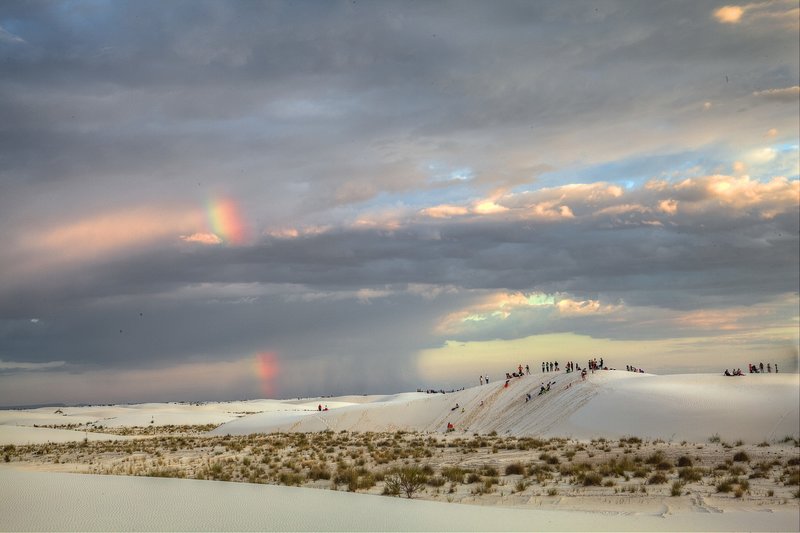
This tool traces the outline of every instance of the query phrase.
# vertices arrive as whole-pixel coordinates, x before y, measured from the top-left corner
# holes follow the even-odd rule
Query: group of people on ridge
[[[748,364],[750,373],[764,373],[765,369],[763,362],[757,365],[753,364]],[[766,372],[771,374],[772,370],[772,366],[769,362],[766,366]],[[776,362],[774,365],[775,373],[778,373],[778,366]]]
[[[763,363],[759,363],[758,365],[754,364],[748,364],[749,373],[765,373],[765,367]],[[724,376],[743,376],[744,374],[741,369],[735,369],[730,371],[726,368],[724,372]],[[766,373],[772,373],[772,364],[769,362],[766,366]],[[775,362],[774,367],[775,373],[778,373],[778,366]]]

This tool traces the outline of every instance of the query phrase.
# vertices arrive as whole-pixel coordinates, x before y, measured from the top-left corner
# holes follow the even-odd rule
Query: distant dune
[[[756,442],[800,434],[800,376],[796,374],[767,374],[736,377],[702,374],[660,376],[619,371],[596,371],[583,382],[578,374],[539,374],[511,379],[507,388],[504,380],[447,394],[406,393],[358,404],[349,404],[333,399],[323,400],[332,410],[316,412],[317,401],[294,405],[305,410],[260,413],[227,422],[211,433],[218,434],[242,434],[279,431],[391,431],[396,430],[443,431],[449,421],[460,431],[528,436],[561,436],[577,438],[636,436],[669,440],[703,441],[715,434],[725,438]],[[542,383],[552,383],[548,392],[538,396]],[[531,401],[525,402],[527,392],[532,395]]]
[[[510,380],[507,388],[504,380],[447,394],[409,393],[296,400],[260,400],[229,402],[149,404],[52,408],[0,411],[0,444],[17,444],[84,439],[85,433],[62,429],[71,424],[91,424],[99,428],[139,427],[175,425],[220,424],[211,434],[246,434],[263,432],[363,431],[408,431],[443,432],[450,421],[461,432],[525,436],[559,436],[584,439],[633,435],[650,439],[704,441],[713,435],[753,443],[800,435],[800,374],[751,374],[737,378],[706,374],[656,375],[608,370],[589,374],[584,382],[577,373],[536,374]],[[549,392],[539,395],[541,384],[551,383]],[[61,426],[57,431],[40,426]],[[92,439],[117,437],[90,435]]]
[[[443,433],[448,423],[453,423],[457,435],[479,433],[517,436],[566,437],[582,440],[631,436],[670,441],[707,442],[712,435],[728,441],[741,440],[758,450],[756,444],[800,436],[800,374],[773,374],[732,377],[702,374],[656,376],[618,371],[598,371],[582,380],[579,374],[536,374],[444,394],[404,393],[397,395],[201,403],[177,403],[49,408],[0,411],[0,445],[112,439],[144,438],[169,426],[218,425],[211,435],[238,435],[275,432],[365,431],[380,432],[401,430]],[[602,511],[536,508],[535,498],[520,508],[406,500],[325,490],[197,480],[88,475],[30,471],[47,469],[49,465],[27,466],[14,462],[0,465],[0,530],[404,530],[713,531],[717,530],[794,531],[800,530],[800,511],[791,501],[757,508],[755,503],[718,510],[686,495],[682,500],[666,500],[658,513],[641,506],[632,495],[601,502]],[[136,437],[105,434],[136,427]],[[551,390],[539,395],[540,387],[549,383]]]

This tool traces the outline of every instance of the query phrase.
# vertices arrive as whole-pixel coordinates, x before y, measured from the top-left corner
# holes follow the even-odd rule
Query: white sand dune
[[[191,480],[30,472],[0,466],[0,531],[198,531],[528,531],[535,530],[560,531],[799,531],[800,517],[796,509],[786,511],[705,513],[673,512],[666,508],[656,514],[626,514],[610,511],[601,513],[475,506],[411,500],[313,489]]]
[[[736,378],[713,375],[676,375],[660,376],[600,370],[583,381],[575,374],[539,374],[511,380],[507,388],[502,381],[447,394],[414,393],[291,400],[263,400],[193,404],[152,404],[79,407],[0,411],[0,444],[17,444],[125,438],[97,433],[36,427],[32,425],[93,424],[104,427],[221,424],[213,434],[243,434],[278,431],[382,431],[405,430],[440,432],[452,421],[459,432],[585,438],[632,436],[701,442],[718,433],[725,440],[741,439],[753,443],[800,435],[800,377],[796,374],[750,375]],[[326,490],[175,479],[121,477],[20,471],[4,464],[0,468],[0,530],[220,530],[412,530],[687,531],[744,530],[800,531],[800,511],[789,505],[789,510],[757,508],[704,513],[665,506],[655,514],[650,510],[618,512],[611,501],[607,512],[473,506],[344,493]],[[540,383],[553,381],[550,392],[537,396]],[[533,393],[533,400],[525,402],[527,392]]]
[[[0,444],[5,445],[10,444],[19,445],[45,443],[47,442],[58,443],[80,441],[85,439],[90,441],[113,440],[126,440],[132,437],[93,432],[88,432],[59,429],[20,426],[0,425]]]
[[[102,440],[121,437],[106,434],[47,428],[41,426],[93,425],[108,428],[133,427],[161,427],[171,425],[190,425],[221,424],[254,413],[273,413],[277,418],[286,413],[310,412],[316,410],[317,404],[304,401],[299,405],[277,400],[255,400],[234,402],[184,403],[157,403],[105,406],[92,406],[4,410],[0,411],[0,444],[28,444],[82,440],[85,436],[92,440]],[[333,406],[350,405],[350,402],[337,402]]]
[[[218,434],[243,434],[279,431],[391,431],[395,430],[442,431],[450,421],[458,431],[537,436],[563,436],[583,439],[599,437],[614,438],[630,435],[654,439],[704,441],[713,435],[752,443],[800,435],[800,376],[793,374],[748,375],[741,377],[701,374],[659,376],[618,371],[597,371],[584,381],[576,374],[539,374],[511,380],[508,387],[499,382],[447,394],[407,393],[358,404],[336,404],[328,412],[303,411],[263,412],[227,422],[211,433]],[[542,382],[556,381],[549,392],[537,396]],[[525,402],[525,395],[530,392],[534,396],[530,402]]]
[[[502,381],[447,394],[404,393],[400,394],[290,400],[260,400],[195,404],[179,403],[76,407],[62,408],[59,414],[51,408],[0,411],[0,445],[84,439],[85,433],[31,427],[44,425],[93,424],[105,427],[156,426],[198,424],[222,424],[211,434],[244,434],[281,431],[386,431],[403,430],[442,432],[451,421],[458,431],[521,436],[560,436],[584,439],[601,437],[614,438],[630,435],[653,439],[703,441],[716,434],[725,439],[754,443],[800,435],[800,374],[749,375],[741,377],[701,374],[659,376],[618,371],[599,371],[582,380],[578,374],[539,374],[511,380],[507,388]],[[549,392],[537,396],[541,383],[554,382]],[[112,436],[88,433],[91,439],[106,439]],[[329,411],[318,412],[319,405],[327,406]],[[531,401],[525,402],[525,393],[532,393]]]

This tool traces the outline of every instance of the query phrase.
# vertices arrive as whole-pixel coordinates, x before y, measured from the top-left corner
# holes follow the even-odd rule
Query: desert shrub
[[[399,496],[401,491],[399,483],[395,483],[394,478],[390,478],[384,485],[382,493],[383,495],[394,496]]]
[[[404,467],[395,470],[385,478],[385,487],[384,491],[388,494],[397,494],[404,493],[408,499],[413,497],[414,493],[422,489],[427,481],[427,476],[420,467]]]
[[[528,488],[529,484],[529,483],[524,480],[519,480],[515,485],[515,491],[518,492],[522,492]]]
[[[440,487],[442,486],[446,483],[446,479],[440,476],[433,476],[435,477],[430,477],[427,482],[427,484],[433,487]]]
[[[678,460],[677,465],[679,467],[689,467],[693,466],[693,462],[690,457],[685,456],[681,456]]]
[[[334,484],[337,488],[340,485],[347,485],[348,491],[353,492],[357,491],[358,487],[358,474],[356,470],[343,464],[340,464],[333,479]]]
[[[326,465],[315,465],[309,470],[308,478],[312,480],[317,480],[321,479],[328,480],[331,478],[331,473]]]
[[[748,455],[745,451],[740,451],[735,454],[734,453],[733,460],[736,462],[748,462],[750,461],[750,457]]]
[[[599,471],[603,476],[613,475],[621,477],[624,476],[626,471],[633,471],[637,468],[630,458],[626,457],[620,460],[613,458],[599,466]]]
[[[578,482],[584,486],[601,486],[603,479],[601,475],[596,472],[593,471],[581,473],[578,477]]]
[[[685,467],[680,469],[679,469],[678,473],[681,480],[685,482],[694,482],[702,480],[703,473],[702,469],[691,467]]]
[[[663,484],[668,481],[666,475],[661,472],[657,472],[648,479],[647,484],[653,485],[656,484]]]
[[[546,453],[542,453],[539,457],[540,460],[552,465],[559,464],[559,461],[560,462],[557,456]]]
[[[463,482],[466,471],[458,467],[446,467],[442,469],[441,474],[443,477],[452,482],[462,483]]]
[[[786,466],[795,466],[800,465],[800,457],[795,457],[788,459],[786,462]]]
[[[495,467],[487,465],[483,465],[479,470],[479,473],[484,476],[497,476],[499,475],[498,471]]]
[[[645,463],[652,465],[656,465],[666,460],[664,454],[661,450],[657,450],[652,454],[645,459]]]
[[[499,478],[492,476],[488,476],[490,477],[485,477],[483,480],[483,484],[485,489],[490,489],[491,487],[499,482]]]
[[[557,496],[558,494],[558,490],[555,488],[550,488],[549,490],[548,488],[547,495],[550,496]]]
[[[734,465],[730,467],[729,466],[728,473],[735,476],[740,475],[745,473],[745,469],[741,466],[737,465]]]
[[[733,488],[733,482],[732,484],[730,480],[725,480],[717,484],[716,488],[717,492],[724,493],[730,493]]]
[[[675,497],[681,495],[682,491],[683,484],[679,481],[674,481],[671,488],[671,496]]]
[[[670,461],[666,460],[662,460],[655,465],[657,470],[663,470],[667,471],[672,469],[673,467],[672,463]]]
[[[179,478],[184,478],[185,474],[182,470],[175,468],[155,468],[149,470],[145,475],[148,477]]]
[[[470,472],[467,476],[466,483],[470,484],[481,481],[481,476],[478,474],[474,472]]]
[[[562,476],[571,475],[578,475],[584,472],[593,470],[593,466],[588,463],[582,462],[580,463],[564,463],[558,466],[558,470]],[[535,470],[548,471],[552,468],[545,465],[541,465],[532,466],[529,472],[533,473]]]
[[[525,475],[525,467],[520,463],[516,462],[510,464],[506,466],[505,471],[505,475]]]
[[[283,472],[279,475],[278,480],[282,485],[293,486],[298,486],[304,483],[305,480],[305,476],[293,472],[287,473],[288,472]]]
[[[716,433],[710,437],[708,439],[710,443],[719,443],[721,442],[721,438],[719,434],[717,433]]]

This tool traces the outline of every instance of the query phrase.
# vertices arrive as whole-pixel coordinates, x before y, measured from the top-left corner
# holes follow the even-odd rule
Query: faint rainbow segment
[[[279,373],[279,361],[275,352],[262,352],[255,355],[255,360],[256,372],[260,380],[262,391],[266,398],[274,398],[275,390],[275,380]]]
[[[238,205],[232,200],[228,198],[213,198],[208,203],[208,218],[211,229],[216,235],[226,243],[237,245],[244,244],[247,238],[247,230]]]

